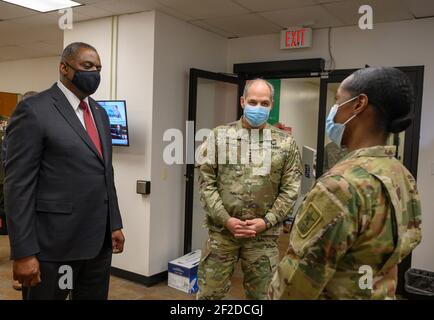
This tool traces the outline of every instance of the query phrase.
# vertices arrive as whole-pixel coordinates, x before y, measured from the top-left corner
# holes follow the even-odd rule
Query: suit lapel
[[[89,98],[89,103],[98,132],[100,138],[102,149],[105,164],[107,164],[109,152],[108,151],[110,147],[108,144],[106,137],[106,133],[104,129],[104,127],[105,127],[100,108],[101,108],[93,99]]]
[[[59,112],[65,119],[72,128],[80,137],[87,145],[98,157],[103,164],[105,164],[94,144],[90,138],[87,132],[78,118],[71,105],[62,92],[55,83],[52,88],[53,94],[54,105]]]

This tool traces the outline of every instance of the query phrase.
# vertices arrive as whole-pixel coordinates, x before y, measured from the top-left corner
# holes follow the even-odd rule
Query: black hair
[[[414,99],[413,87],[409,79],[405,73],[395,68],[389,67],[369,67],[355,71],[351,76],[343,85],[343,89],[356,96],[364,93],[368,98],[368,103],[375,107],[377,118],[377,123],[385,132],[394,133],[398,133],[409,127],[412,121],[412,114]]]
[[[92,46],[86,43],[80,42],[74,42],[65,47],[65,48],[63,51],[61,58],[62,61],[67,61],[76,55],[78,51],[82,48],[90,49],[96,52],[98,51]]]

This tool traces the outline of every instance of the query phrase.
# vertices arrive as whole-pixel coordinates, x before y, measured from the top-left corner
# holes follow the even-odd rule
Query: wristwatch
[[[263,219],[266,225],[266,229],[268,229],[272,227],[272,225],[269,220],[265,217]]]

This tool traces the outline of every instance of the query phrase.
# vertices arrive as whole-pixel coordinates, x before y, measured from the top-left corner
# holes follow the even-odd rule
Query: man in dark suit
[[[21,102],[12,116],[7,131],[8,147],[5,168],[5,206],[10,239],[14,278],[24,285],[26,299],[66,299],[69,293],[71,299],[107,299],[112,253],[123,252],[124,239],[114,180],[109,120],[104,110],[89,96],[96,91],[100,81],[101,62],[96,49],[86,43],[72,43],[64,49],[59,67],[60,80],[49,89]]]

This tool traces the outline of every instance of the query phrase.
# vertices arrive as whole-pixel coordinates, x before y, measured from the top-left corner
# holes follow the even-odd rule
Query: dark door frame
[[[196,131],[196,122],[197,100],[197,93],[198,79],[200,78],[231,83],[239,85],[239,79],[235,76],[222,73],[218,73],[192,68],[191,67],[189,78],[189,97],[188,120],[194,122],[194,134]],[[186,164],[186,173],[185,209],[184,234],[184,254],[191,252],[192,240],[193,203],[194,191],[194,164]]]

